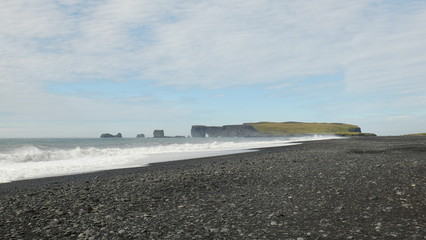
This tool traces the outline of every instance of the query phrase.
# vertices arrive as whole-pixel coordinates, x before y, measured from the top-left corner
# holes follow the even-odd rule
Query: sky
[[[122,133],[124,137],[135,137],[139,132],[151,137],[154,129],[164,129],[166,135],[189,135],[192,124],[216,126],[264,121],[342,122],[359,125],[363,132],[371,132],[380,135],[399,135],[426,131],[426,0],[362,0],[352,1],[330,0],[183,0],[33,0],[29,1],[1,0],[0,5],[0,138],[45,137],[99,137],[101,133]]]

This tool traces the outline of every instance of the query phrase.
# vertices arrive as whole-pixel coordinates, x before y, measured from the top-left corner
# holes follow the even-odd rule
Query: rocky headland
[[[356,125],[340,123],[315,123],[293,122],[260,122],[256,123],[246,123],[239,125],[212,126],[196,125],[192,126],[191,131],[192,137],[265,137],[288,136],[310,135],[317,134],[347,136],[375,136],[375,134],[367,133],[362,133],[360,127]]]
[[[269,136],[269,134],[265,134],[258,131],[252,126],[244,124],[242,125],[236,125],[214,126],[210,126],[196,125],[192,126],[191,131],[191,136],[194,137],[260,137]]]

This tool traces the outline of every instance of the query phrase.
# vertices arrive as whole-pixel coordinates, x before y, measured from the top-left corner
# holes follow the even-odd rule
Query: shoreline
[[[166,161],[162,162],[150,163],[145,166],[123,168],[104,170],[83,173],[46,177],[30,179],[26,179],[3,183],[0,183],[0,193],[10,190],[17,190],[21,188],[40,186],[46,184],[65,184],[71,182],[77,182],[95,180],[136,173],[148,172],[161,170],[166,167],[188,167],[197,164],[202,164],[208,162],[222,159],[222,157],[231,158],[235,155],[237,156],[247,154],[254,153],[250,150],[245,150],[250,152],[233,153],[229,154],[206,157],[201,157],[186,159]],[[258,151],[268,150],[267,148],[252,149]],[[286,145],[281,147],[270,147],[273,148],[278,148],[287,147]]]
[[[305,142],[298,145],[267,148],[252,152],[205,158],[156,163],[145,167],[112,170],[75,175],[18,181],[0,184],[0,235],[4,238],[131,239],[306,239],[425,239],[426,230],[426,137],[369,137]]]
[[[164,161],[149,163],[144,166],[128,167],[112,169],[93,171],[88,172],[44,177],[28,179],[17,180],[9,182],[0,183],[0,193],[13,189],[18,189],[23,187],[32,186],[54,183],[64,183],[70,181],[84,181],[96,178],[107,178],[112,176],[123,175],[131,173],[155,170],[157,170],[166,166],[177,166],[196,163],[200,163],[212,161],[215,159],[221,159],[221,157],[231,157],[235,155],[249,154],[254,152],[265,151],[272,149],[279,149],[308,142],[330,140],[334,139],[324,139],[320,140],[298,141],[285,143],[285,145],[279,146],[263,147],[246,149],[232,150],[225,150],[230,153],[217,153],[217,155],[198,157],[193,157],[185,159],[168,160]]]
[[[5,168],[0,168],[0,173],[4,173],[0,178],[0,184],[19,181],[62,176],[83,174],[87,173],[139,167],[143,167],[156,162],[164,162],[203,158],[214,156],[227,155],[246,152],[254,147],[261,148],[290,145],[289,141],[298,141],[298,138],[292,139],[278,139],[247,141],[242,139],[238,140],[231,139],[227,140],[217,140],[180,142],[178,144],[184,143],[176,146],[170,142],[164,143],[126,143],[124,144],[120,141],[116,143],[99,144],[98,141],[78,143],[78,140],[72,139],[62,142],[61,147],[55,147],[56,143],[51,139],[41,140],[41,142],[17,142],[12,144],[13,154],[1,156],[6,160]],[[69,159],[69,161],[55,161],[55,158],[64,159]],[[309,139],[315,139],[318,137],[312,137]],[[48,161],[42,161],[45,157]],[[200,151],[201,147],[205,149]],[[37,147],[39,143],[41,147]]]

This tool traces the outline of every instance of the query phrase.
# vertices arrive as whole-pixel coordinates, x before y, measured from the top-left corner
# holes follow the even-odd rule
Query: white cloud
[[[278,90],[287,88],[292,86],[292,84],[288,83],[282,83],[284,84],[280,84],[269,86],[268,86],[264,89],[269,90]]]
[[[348,56],[346,80],[351,90],[389,90],[393,91],[410,90],[426,89],[426,83],[421,79],[426,73],[426,69],[421,67],[426,61],[426,43],[420,39],[426,38],[425,24],[426,18],[425,4],[417,11],[412,10],[408,15],[395,14],[395,12],[387,12],[383,15],[379,15],[370,23],[370,29],[359,33],[352,41],[353,52],[347,52]]]
[[[156,105],[137,107],[116,102],[112,104],[93,100],[57,96],[44,92],[46,84],[59,81],[76,82],[93,79],[106,79],[116,81],[126,81],[130,73],[132,77],[178,88],[205,88],[210,89],[253,84],[270,84],[265,90],[284,88],[308,76],[344,73],[347,94],[356,94],[385,92],[398,97],[396,101],[403,95],[421,96],[426,90],[426,67],[426,3],[422,1],[408,1],[400,2],[363,0],[357,1],[324,0],[320,1],[274,1],[260,0],[204,1],[145,1],[140,0],[76,1],[55,1],[41,0],[26,1],[2,0],[0,6],[0,112],[12,112],[23,113],[33,116],[54,116],[53,110],[60,116],[78,116],[84,120],[93,115],[107,114],[108,110],[129,116],[133,111],[145,116],[156,109]],[[169,113],[179,115],[180,107],[169,105]]]
[[[13,1],[2,2],[2,45],[6,54],[2,60],[10,63],[12,69],[23,68],[24,78],[30,78],[36,70],[41,79],[72,80],[80,74],[96,77],[123,80],[122,74],[133,70],[142,77],[156,80],[161,84],[180,86],[200,86],[211,88],[269,82],[277,82],[297,76],[307,76],[313,74],[328,74],[342,71],[346,72],[346,81],[350,90],[363,89],[369,84],[373,88],[388,85],[400,85],[403,77],[409,74],[410,82],[415,82],[424,73],[421,66],[425,61],[425,17],[426,7],[421,3],[400,4],[400,9],[395,10],[385,2],[358,1],[350,3],[330,0],[320,1],[186,1],[182,2],[117,0],[94,2],[87,6],[80,4],[59,7],[49,1],[39,1],[24,4]],[[71,8],[79,14],[69,14]]]

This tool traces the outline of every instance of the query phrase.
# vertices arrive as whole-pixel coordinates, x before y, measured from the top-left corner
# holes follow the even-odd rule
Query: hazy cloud
[[[85,119],[114,111],[126,116],[135,112],[146,116],[147,112],[160,118],[164,115],[154,105],[128,106],[119,102],[109,103],[77,96],[62,96],[45,90],[53,81],[78,84],[85,81],[102,80],[125,82],[129,80],[152,81],[155,85],[181,89],[212,89],[261,84],[266,91],[274,91],[298,84],[308,77],[338,74],[343,77],[339,80],[344,86],[342,94],[382,94],[393,95],[396,101],[406,99],[419,107],[426,107],[423,97],[426,87],[426,67],[426,1],[340,1],[336,0],[306,1],[235,0],[229,1],[168,1],[126,0],[56,1],[40,0],[26,1],[2,0],[0,4],[0,112],[14,112],[18,114],[27,114],[29,118],[44,116],[56,117],[50,110],[54,109],[61,116]],[[165,104],[170,115],[187,110],[175,104]],[[142,95],[129,97],[129,102],[147,98]],[[407,97],[421,100],[411,102]]]

